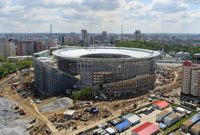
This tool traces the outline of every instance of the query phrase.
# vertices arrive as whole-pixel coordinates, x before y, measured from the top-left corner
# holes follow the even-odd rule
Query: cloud
[[[187,5],[180,1],[170,0],[153,0],[152,5],[152,7],[151,7],[153,11],[156,11],[166,13],[173,13],[182,11],[186,11],[188,9]]]
[[[81,0],[20,0],[20,2],[19,3],[26,6],[28,8],[38,7],[49,8],[60,8],[69,7],[71,5],[75,4],[79,4],[83,1]]]
[[[103,30],[107,30],[110,32],[120,32],[120,27],[122,23],[124,26],[124,32],[133,32],[136,28],[142,30],[146,32],[161,32],[162,29],[164,33],[167,29],[161,27],[169,26],[169,31],[176,31],[177,26],[177,32],[181,30],[181,26],[184,26],[184,24],[191,24],[191,30],[195,31],[198,29],[193,29],[193,23],[196,28],[200,21],[200,5],[199,7],[200,1],[198,0],[149,0],[147,3],[147,0],[0,0],[0,31],[6,32],[9,27],[18,27],[19,30],[25,32],[30,32],[34,31],[39,30],[38,32],[49,31],[49,24],[52,23],[56,28],[59,32],[68,32],[72,31],[79,32],[81,28],[85,28],[92,32],[99,32]]]
[[[83,6],[87,7],[92,10],[114,10],[118,8],[119,6],[118,0],[84,0],[82,4]]]

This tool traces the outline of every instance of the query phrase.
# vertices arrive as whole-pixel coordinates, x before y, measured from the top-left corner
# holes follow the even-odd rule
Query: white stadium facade
[[[155,73],[156,63],[156,59],[159,55],[159,52],[154,51],[150,50],[133,48],[108,47],[107,47],[69,47],[71,48],[60,49],[53,52],[53,54],[56,60],[58,70],[70,75],[71,76],[79,76],[76,85],[81,87],[88,86],[94,87],[98,86],[100,93],[104,93],[105,95],[117,97],[124,95],[128,95],[132,94],[138,95],[138,93],[145,93],[154,88],[155,84],[156,77]],[[65,83],[70,83],[69,81]]]

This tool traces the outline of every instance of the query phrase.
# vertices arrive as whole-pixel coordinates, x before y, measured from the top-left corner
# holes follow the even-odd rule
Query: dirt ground
[[[147,103],[148,103],[148,94],[143,96],[132,99],[125,100],[121,100],[109,102],[96,102],[89,106],[82,107],[74,109],[77,111],[75,112],[77,116],[81,115],[81,119],[73,120],[68,120],[68,124],[67,122],[66,125],[70,124],[70,122],[77,126],[73,131],[73,129],[64,127],[65,128],[55,128],[58,126],[59,122],[52,122],[53,117],[57,117],[57,121],[63,121],[64,116],[63,114],[66,109],[61,109],[54,111],[49,112],[41,113],[38,108],[42,106],[52,102],[58,99],[60,97],[56,97],[48,98],[41,101],[43,102],[39,104],[35,104],[34,101],[35,100],[33,97],[29,97],[25,98],[23,97],[15,91],[11,90],[9,82],[9,80],[12,76],[15,79],[19,78],[19,76],[15,74],[16,75],[11,76],[6,79],[0,80],[0,88],[2,92],[0,95],[2,95],[17,102],[20,106],[25,112],[26,113],[25,117],[30,117],[37,120],[39,126],[35,127],[36,131],[33,131],[32,135],[33,134],[37,135],[39,134],[43,135],[47,134],[44,131],[49,128],[52,130],[52,134],[57,135],[67,134],[68,135],[75,135],[75,134],[102,123],[108,120],[121,115],[124,112],[128,112],[138,106],[141,106]],[[99,115],[92,115],[87,112],[84,111],[87,109],[92,107],[90,106],[94,106],[97,107],[100,111]],[[105,114],[105,112],[110,112],[110,113],[107,117]],[[171,85],[175,83],[176,79],[174,79],[175,81],[173,81]],[[178,76],[175,71],[175,78]],[[32,130],[29,132],[32,132],[33,128]]]

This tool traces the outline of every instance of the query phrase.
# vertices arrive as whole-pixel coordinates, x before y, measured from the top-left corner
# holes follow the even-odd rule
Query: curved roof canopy
[[[81,47],[83,48],[79,47],[81,48],[67,48],[54,51],[53,54],[54,55],[58,57],[75,59],[84,58],[126,58],[133,58],[138,59],[147,58],[156,57],[160,54],[159,52],[145,49],[131,48],[113,47]]]

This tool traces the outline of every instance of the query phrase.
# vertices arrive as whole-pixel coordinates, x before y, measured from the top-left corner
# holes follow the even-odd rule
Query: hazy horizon
[[[200,23],[200,0],[36,0],[32,1],[26,0],[0,0],[0,33],[13,33],[13,31],[16,33],[47,33],[50,31],[49,25],[52,24],[54,33],[68,33],[73,32],[80,33],[80,29],[87,29],[89,33],[99,33],[104,30],[108,31],[108,33],[121,33],[121,25],[123,25],[123,33],[133,33],[136,29],[140,29],[144,33],[200,33],[199,29]]]

